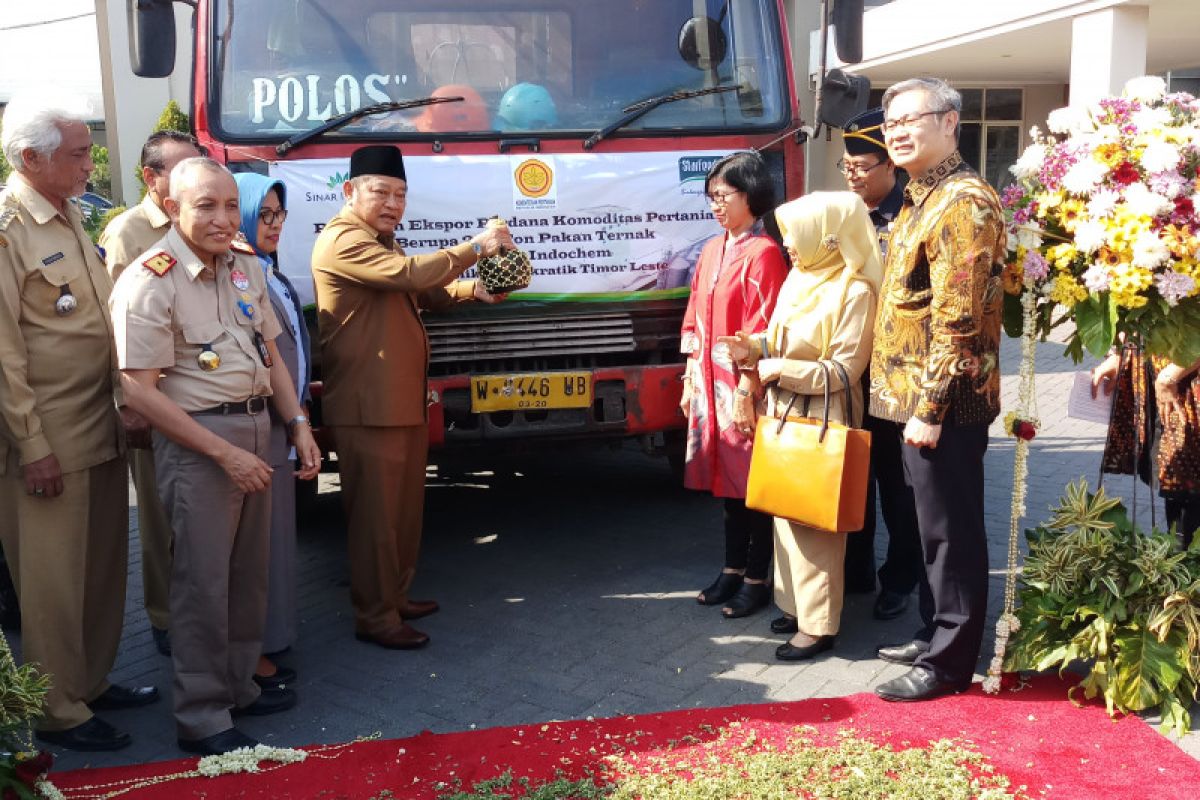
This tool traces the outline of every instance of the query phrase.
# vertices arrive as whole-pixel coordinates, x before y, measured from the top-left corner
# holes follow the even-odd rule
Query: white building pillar
[[[1147,46],[1149,8],[1145,6],[1121,5],[1075,17],[1072,21],[1070,76],[1070,105],[1080,105],[1095,101],[1102,97],[1119,93],[1127,80],[1145,74]]]

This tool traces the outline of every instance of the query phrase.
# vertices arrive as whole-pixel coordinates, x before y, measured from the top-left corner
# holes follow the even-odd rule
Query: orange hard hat
[[[436,88],[431,94],[432,97],[462,97],[461,101],[434,104],[426,107],[414,123],[416,128],[423,132],[454,132],[485,131],[491,129],[490,120],[487,108],[479,93],[472,87],[465,85],[447,85]]]

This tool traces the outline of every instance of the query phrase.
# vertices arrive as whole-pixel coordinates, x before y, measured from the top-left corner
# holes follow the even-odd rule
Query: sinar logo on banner
[[[704,175],[726,151],[685,152],[671,151],[658,153],[495,155],[405,157],[410,202],[394,237],[408,254],[427,253],[468,240],[495,214],[506,218],[517,246],[528,253],[533,266],[533,281],[518,298],[551,303],[602,298],[642,300],[685,295],[701,244],[718,231],[703,196]],[[341,185],[348,170],[348,159],[318,159],[274,162],[269,172],[287,185],[289,218],[280,247],[281,268],[294,280],[305,304],[313,302],[310,257],[316,236],[343,204]]]

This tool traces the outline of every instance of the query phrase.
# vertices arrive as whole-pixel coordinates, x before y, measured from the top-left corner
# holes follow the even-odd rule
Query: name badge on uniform
[[[42,262],[44,266],[49,266],[65,257],[63,252],[58,252],[43,259]]]
[[[198,354],[197,359],[198,364],[203,371],[208,372],[214,371],[220,366],[221,360],[218,354],[212,348],[212,343],[204,343],[202,346],[202,351]]]
[[[234,286],[240,291],[245,292],[249,287],[250,283],[247,274],[239,269],[234,269],[231,273],[231,280]]]
[[[64,284],[60,289],[60,295],[56,301],[55,306],[56,313],[60,316],[65,316],[70,314],[76,310],[78,303],[77,299],[70,289],[69,284]]]
[[[255,331],[253,338],[254,343],[258,351],[260,359],[264,366],[269,369],[273,366],[273,360],[264,338],[260,331]]]

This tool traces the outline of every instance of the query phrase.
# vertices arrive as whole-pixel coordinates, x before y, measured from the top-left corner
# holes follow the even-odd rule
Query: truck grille
[[[499,359],[556,357],[633,351],[635,347],[633,323],[629,315],[621,313],[603,313],[539,319],[443,320],[425,320],[431,347],[431,363],[436,364],[488,361]]]

